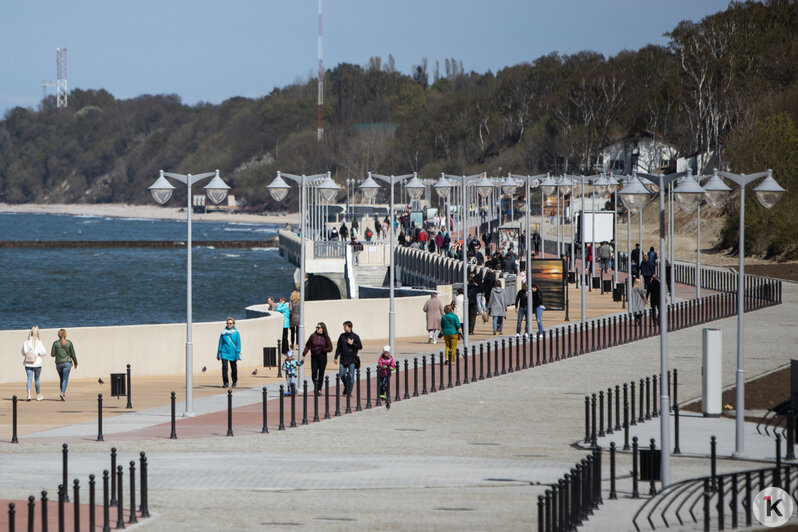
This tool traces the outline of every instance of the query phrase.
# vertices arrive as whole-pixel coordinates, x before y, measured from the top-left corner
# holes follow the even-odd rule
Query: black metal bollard
[[[636,436],[632,438],[632,475],[633,489],[632,498],[639,498],[638,481],[639,477],[638,468],[638,437]]]
[[[340,387],[341,379],[340,374],[335,374],[335,409],[334,416],[337,417],[341,416],[340,405]]]
[[[430,393],[436,393],[436,388],[435,367],[436,369],[435,355],[430,353],[430,360],[431,380]]]
[[[452,363],[455,367],[456,375],[456,379],[455,386],[461,386],[460,375],[460,360],[461,360],[459,347],[455,352],[455,359]]]
[[[711,460],[710,464],[711,468],[711,482],[710,487],[713,492],[717,490],[717,482],[716,463],[717,459],[716,454],[716,448],[717,444],[715,436],[711,436],[710,444],[711,448]]]
[[[413,392],[412,397],[419,397],[418,386],[418,376],[419,372],[418,365],[418,357],[414,357],[414,361],[413,363],[414,367],[413,386]]]
[[[17,428],[18,413],[17,412],[17,404],[18,400],[16,395],[13,395],[12,400],[12,436],[11,443],[18,443]]]
[[[379,388],[379,368],[377,371],[377,388],[376,399],[374,405],[375,407],[379,407],[382,406],[380,389]],[[390,373],[388,373],[387,376],[387,382],[389,385],[390,377]],[[387,385],[386,388],[387,390]]]
[[[367,366],[366,371],[366,382],[367,380],[366,393],[367,396],[366,401],[366,409],[372,409],[371,400],[371,368]],[[318,419],[314,419],[315,422]]]
[[[615,472],[616,460],[616,447],[614,442],[610,442],[610,490],[609,499],[613,500],[617,499],[616,484],[616,476]]]
[[[116,529],[124,529],[125,525],[123,515],[123,466],[119,465],[117,468],[117,475],[116,473],[117,481],[117,491],[116,495],[117,505],[117,520]]]
[[[615,385],[615,423],[614,430],[617,431],[621,430],[620,421],[620,385]]]
[[[522,337],[522,369],[526,369],[530,366],[527,365],[527,344],[528,334],[524,333]],[[570,333],[570,326],[569,324],[569,335]],[[474,373],[476,376],[476,369]],[[569,343],[570,341],[570,335],[569,337]]]
[[[613,394],[611,387],[607,389],[607,425],[606,434],[612,434],[614,431],[612,422],[612,418]]]
[[[330,385],[329,380],[329,376],[325,376],[325,410],[324,419],[330,419],[329,391]]]
[[[35,512],[35,496],[29,496],[28,501],[28,530],[32,532],[33,531],[33,527]],[[11,532],[14,530],[12,526],[10,526]]]
[[[177,439],[176,430],[176,416],[175,409],[176,399],[174,390],[171,393],[171,428],[170,439]]]
[[[472,344],[471,347],[472,375],[470,382],[476,382],[477,371],[476,368],[476,345]],[[468,382],[467,365],[466,363],[466,383]]]
[[[448,379],[447,388],[451,388],[453,387],[452,370],[452,366],[454,362],[447,360],[447,373]],[[455,350],[455,362],[457,361],[457,353]]]
[[[643,423],[645,420],[644,404],[645,394],[645,389],[644,384],[645,380],[641,378],[639,382],[639,413],[638,422]]]
[[[427,377],[426,373],[427,367],[427,362],[426,355],[422,355],[422,390],[421,395],[428,395],[427,386]]]
[[[554,346],[552,352],[554,356],[554,360],[560,360],[560,356],[559,333],[559,328],[554,330],[552,335]]]
[[[141,517],[150,517],[148,506],[148,460],[143,450],[140,454],[140,508],[139,508]]]
[[[650,484],[649,495],[656,495],[657,491],[655,481],[655,477],[652,473],[650,476]],[[650,438],[650,446],[651,456],[653,457],[655,454],[656,447],[654,438]]]
[[[278,431],[285,430],[284,419],[284,385],[280,384],[279,387],[279,420]]]
[[[629,403],[627,399],[627,393],[626,384],[624,384],[624,418],[623,425],[624,437],[624,441],[623,450],[626,451],[630,450],[629,439]]]
[[[68,444],[64,443],[62,446],[62,484],[64,487],[63,493],[65,502],[69,502],[68,489]],[[116,449],[111,449],[114,451]]]
[[[498,340],[494,340],[494,371],[493,376],[499,376],[499,344]]]
[[[781,488],[781,434],[776,434],[775,440],[776,452],[776,462],[773,475],[773,483],[775,487]]]
[[[308,389],[308,383],[306,379],[303,382],[303,416],[301,424],[306,426],[308,423],[308,402],[307,404],[308,396],[307,397]],[[359,395],[359,387],[358,389],[358,397]]]
[[[116,497],[116,467],[117,457],[116,448],[112,446],[111,451],[111,465],[110,472],[111,482],[111,486],[110,503],[112,506],[117,504]]]
[[[108,494],[108,470],[104,468],[103,473],[103,532],[110,532],[111,528],[111,507],[110,498]],[[44,522],[44,516],[42,516],[42,522]]]
[[[262,389],[262,428],[261,433],[269,433],[268,427],[267,418],[267,387],[263,386]]]
[[[651,399],[650,393],[651,389],[650,388],[650,377],[646,377],[645,380],[645,420],[651,420],[650,401],[650,397]]]
[[[597,447],[597,440],[596,407],[596,394],[594,393],[591,398],[591,444],[593,448]]]
[[[479,380],[484,380],[484,344],[480,342],[479,349],[479,366],[480,370],[479,375]]]
[[[544,517],[545,507],[544,496],[540,495],[538,497],[537,509],[538,515],[538,532],[545,532],[546,528],[545,527],[545,521]]]
[[[795,416],[791,414],[787,416],[786,445],[786,454],[785,458],[788,460],[794,460],[795,458],[794,448],[795,436]]]
[[[396,396],[395,401],[399,402],[401,398],[400,393],[400,363],[398,362],[397,361],[395,370],[396,372],[396,378],[395,382],[396,392]],[[386,397],[390,398],[390,397],[386,395]],[[387,405],[387,400],[386,403]]]
[[[678,387],[678,370],[674,367],[673,373],[672,398],[673,396],[672,404],[675,405],[678,403],[677,395]]]
[[[409,390],[409,360],[405,358],[404,363],[404,392],[403,399],[410,399]],[[397,384],[397,396],[399,393],[399,389]]]
[[[391,405],[390,403],[391,399],[390,381],[391,371],[390,365],[387,368],[388,373],[387,374],[386,384],[385,403],[386,409],[390,409]],[[396,369],[398,370],[400,364],[396,363]],[[397,393],[398,395],[398,390]]]
[[[506,374],[506,339],[502,337],[501,342],[501,374],[504,375]]]
[[[48,528],[48,512],[47,508],[48,502],[47,491],[43,490],[41,493],[41,514],[42,528],[42,532],[47,532]]]
[[[227,398],[227,432],[226,436],[230,437],[234,436],[232,428],[232,391],[228,389]]]
[[[93,532],[96,527],[96,515],[95,511],[96,501],[96,492],[95,494],[96,484],[95,477],[92,473],[89,477],[89,530]],[[32,510],[31,512],[30,521],[32,521]],[[33,501],[33,496],[29,498]]]
[[[132,409],[132,404],[131,399],[132,395],[131,384],[131,365],[127,363],[126,368],[127,392],[127,400],[126,409]]]
[[[635,403],[636,405],[635,396],[635,382],[631,380],[630,387],[630,409],[631,413],[630,418],[630,425],[634,426],[637,424],[635,412]]]
[[[360,368],[356,368],[356,404],[355,411],[357,412],[362,411],[361,402],[361,377]]]
[[[652,375],[652,395],[653,399],[652,412],[652,417],[655,418],[659,416],[658,411],[657,403],[658,379],[657,375]]]
[[[63,532],[65,529],[65,488],[63,484],[58,484],[58,531]]]
[[[599,405],[598,410],[599,416],[598,435],[601,437],[605,436],[604,425],[604,395],[603,391],[599,391]]]
[[[9,529],[8,527],[9,532],[15,532],[15,516],[16,512],[15,507],[15,503],[11,502],[13,503],[9,503],[8,518],[8,523]]]
[[[585,436],[584,443],[591,443],[590,420],[590,400],[589,396],[585,396]]]
[[[136,515],[136,496],[135,481],[136,477],[135,473],[136,469],[135,465],[135,461],[131,460],[129,463],[129,473],[130,477],[129,482],[130,504],[130,513],[128,523],[137,523],[138,521]]]
[[[674,447],[673,454],[681,454],[679,442],[679,436],[680,432],[679,427],[679,404],[675,405],[674,406]]]
[[[490,342],[486,342],[487,347],[486,358],[487,369],[485,377],[487,378],[491,378],[492,377],[491,366],[491,346]]]

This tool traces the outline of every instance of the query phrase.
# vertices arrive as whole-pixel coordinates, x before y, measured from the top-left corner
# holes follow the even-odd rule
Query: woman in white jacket
[[[38,326],[34,326],[30,332],[22,347],[23,361],[27,375],[27,401],[31,401],[31,389],[32,381],[35,380],[35,386],[37,395],[36,400],[40,401],[44,399],[40,392],[40,377],[42,365],[41,355],[46,355],[47,352],[39,337],[39,330]]]

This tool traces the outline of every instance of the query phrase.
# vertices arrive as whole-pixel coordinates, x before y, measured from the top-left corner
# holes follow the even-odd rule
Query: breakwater
[[[186,241],[146,240],[94,240],[76,241],[72,240],[62,241],[0,241],[0,249],[45,249],[100,248],[104,249],[115,248],[148,248],[165,249],[186,248]],[[268,240],[260,240],[210,241],[204,240],[200,241],[196,240],[192,241],[192,247],[205,247],[221,249],[238,249],[271,248],[277,247],[277,239],[273,238]]]

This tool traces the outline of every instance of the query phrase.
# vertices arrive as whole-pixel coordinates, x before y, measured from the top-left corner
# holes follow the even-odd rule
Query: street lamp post
[[[735,406],[736,416],[736,440],[734,457],[744,457],[744,385],[743,350],[744,330],[743,326],[744,304],[744,229],[745,207],[745,186],[765,176],[765,178],[754,190],[758,201],[764,208],[771,209],[780,199],[785,190],[772,178],[772,170],[749,175],[719,171],[715,169],[713,173],[716,177],[721,176],[731,180],[737,184],[740,190],[739,234],[738,247],[739,262],[738,267],[737,307],[737,359],[736,382],[736,402]],[[718,189],[713,189],[707,195],[719,194]]]
[[[407,178],[411,178],[418,179],[416,174],[409,174],[398,176],[387,176],[369,172],[368,177],[359,187],[367,198],[371,199],[375,197],[377,192],[380,187],[374,180],[374,177],[384,182],[388,183],[390,190],[390,209],[389,246],[390,261],[389,262],[389,343],[392,355],[395,354],[395,303],[394,287],[395,283],[394,246],[394,185],[401,182]],[[423,192],[423,183],[418,187],[411,187],[411,194],[417,190],[419,195]]]
[[[307,233],[306,224],[306,217],[307,187],[321,178],[327,178],[331,180],[327,173],[318,174],[309,176],[289,174],[278,171],[276,177],[267,187],[270,194],[275,201],[280,202],[285,198],[290,188],[283,178],[286,178],[298,184],[300,193],[300,284],[300,318],[298,328],[298,335],[300,344],[305,338],[305,330],[304,323],[306,315],[304,310],[305,296],[305,241]],[[333,188],[327,188],[320,191],[323,197],[327,197],[330,202],[337,192],[337,185],[332,181]],[[302,377],[302,370],[300,366],[300,381]]]
[[[214,204],[218,204],[226,198],[229,188],[219,176],[219,171],[195,175],[170,173],[161,171],[158,178],[149,188],[151,195],[156,202],[163,205],[170,199],[175,188],[165,177],[171,178],[187,185],[187,241],[186,245],[187,255],[186,343],[185,351],[186,365],[186,397],[184,417],[193,417],[193,365],[192,316],[192,185],[202,180],[213,176],[213,178],[204,188],[208,197]]]

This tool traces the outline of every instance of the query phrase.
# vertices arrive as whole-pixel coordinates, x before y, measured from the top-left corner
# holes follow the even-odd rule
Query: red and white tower
[[[318,72],[317,76],[318,92],[317,123],[317,139],[322,140],[324,131],[322,121],[323,95],[323,79],[324,73],[322,55],[322,0],[318,0]]]
[[[68,90],[67,83],[67,48],[63,47],[57,47],[57,81],[56,85],[57,89],[57,108],[59,109],[67,107]]]

